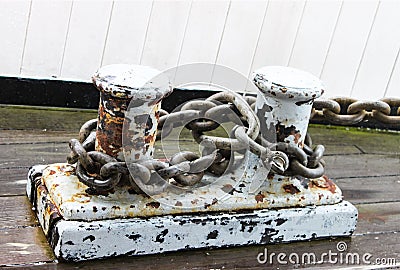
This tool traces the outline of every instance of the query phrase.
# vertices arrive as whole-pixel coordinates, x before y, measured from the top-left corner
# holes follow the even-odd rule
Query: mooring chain
[[[343,125],[352,125],[373,119],[384,124],[396,125],[400,125],[400,98],[386,98],[376,101],[361,101],[351,98],[345,97],[347,98],[337,97],[339,98],[325,99],[316,99],[314,102],[311,118],[321,118],[329,123]]]
[[[180,152],[171,157],[168,163],[155,160],[140,160],[127,164],[101,152],[95,151],[95,132],[97,125],[97,119],[90,120],[83,125],[79,133],[79,140],[73,139],[70,142],[71,153],[67,159],[70,164],[76,163],[76,173],[81,182],[89,186],[88,192],[99,193],[110,190],[123,180],[131,185],[136,192],[145,192],[149,194],[154,194],[164,191],[172,179],[175,184],[182,187],[194,185],[202,180],[205,170],[219,176],[234,167],[234,151],[242,152],[248,148],[253,153],[259,156],[264,165],[275,173],[286,175],[299,175],[305,177],[314,178],[322,176],[324,172],[324,164],[322,158],[324,147],[319,145],[313,150],[310,143],[305,145],[304,149],[288,143],[272,143],[260,137],[259,121],[254,111],[256,97],[249,96],[244,98],[229,92],[220,92],[204,100],[189,101],[178,111],[171,113],[161,110],[158,127],[157,139],[168,136],[174,128],[183,125],[191,131],[194,138],[204,149],[201,157],[193,152]],[[216,130],[222,123],[231,122],[236,124],[228,138],[205,135],[204,132]],[[137,181],[130,176],[129,171],[134,175]]]
[[[168,136],[172,129],[183,124],[188,123],[185,127],[190,129],[195,140],[199,143],[203,143],[207,141],[213,142],[220,153],[239,151],[248,148],[252,152],[261,158],[264,164],[274,172],[283,175],[298,175],[310,178],[318,178],[324,174],[324,163],[322,159],[325,148],[321,145],[317,145],[313,150],[311,143],[305,145],[303,149],[293,144],[283,142],[273,143],[269,142],[261,137],[258,129],[254,133],[251,124],[258,120],[254,113],[256,97],[250,96],[243,97],[251,109],[243,103],[235,104],[235,95],[229,92],[221,92],[211,96],[205,100],[196,100],[187,102],[180,110],[170,114],[163,110],[158,128],[160,136]],[[232,122],[238,125],[232,131],[230,138],[226,138],[204,135],[203,132],[215,130],[221,124],[226,122]],[[228,165],[230,156],[225,159],[224,167],[217,171],[224,172]],[[173,119],[167,127],[165,124],[170,116]],[[311,141],[310,136],[307,135],[306,143]],[[239,111],[239,107],[243,111]]]
[[[191,186],[201,181],[205,170],[216,160],[218,160],[216,151],[204,156],[200,157],[195,153],[191,152],[181,152],[173,155],[168,163],[153,159],[145,159],[130,163],[121,162],[107,154],[94,150],[94,145],[95,137],[91,136],[94,132],[88,130],[92,127],[88,124],[90,121],[85,124],[81,130],[84,135],[80,137],[83,142],[71,138],[69,144],[71,152],[67,159],[70,164],[76,163],[76,173],[80,181],[90,188],[86,192],[96,194],[108,191],[112,189],[123,180],[131,185],[136,193],[157,194],[165,190],[168,185],[168,180],[172,178],[181,186]],[[133,179],[129,172],[131,172],[138,179]]]

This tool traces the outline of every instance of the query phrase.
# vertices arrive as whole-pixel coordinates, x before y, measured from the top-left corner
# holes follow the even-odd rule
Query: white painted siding
[[[77,80],[88,81],[91,75],[102,65],[117,63],[146,64],[162,70],[193,62],[207,62],[225,65],[249,76],[253,70],[266,65],[287,65],[303,69],[319,76],[327,86],[327,96],[350,96],[360,99],[377,99],[387,96],[400,97],[400,31],[400,1],[394,0],[230,0],[138,0],[134,1],[122,0],[108,1],[100,0],[0,0],[0,75],[49,78],[54,77],[66,80]],[[247,85],[237,85],[236,90],[244,90]],[[210,81],[215,74],[209,74]]]

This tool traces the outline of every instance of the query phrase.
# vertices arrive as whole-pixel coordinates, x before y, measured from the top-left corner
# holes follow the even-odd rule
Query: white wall
[[[373,100],[388,96],[400,96],[400,1],[394,0],[306,0],[230,1],[226,0],[186,1],[149,0],[145,1],[34,0],[0,0],[0,75],[11,76],[54,78],[80,80],[89,80],[91,76],[100,66],[113,63],[126,63],[150,65],[162,70],[181,64],[195,62],[209,62],[228,66],[248,76],[254,69],[267,65],[287,65],[306,70],[320,77],[327,86],[327,96],[351,96],[356,98]]]

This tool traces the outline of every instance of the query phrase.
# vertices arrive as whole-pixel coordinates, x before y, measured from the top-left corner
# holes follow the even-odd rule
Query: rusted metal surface
[[[99,112],[96,136],[96,149],[120,160],[125,160],[124,154],[130,162],[144,157],[151,158],[153,153],[159,109],[161,100],[166,96],[171,93],[172,89],[167,78],[161,77],[159,71],[149,67],[144,66],[124,65],[123,64],[106,66],[99,69],[93,77],[93,82],[100,91],[100,99]],[[128,129],[125,133],[128,136],[123,140],[122,135],[124,120]],[[122,143],[126,147],[122,150]]]
[[[317,78],[308,73],[295,69],[283,67],[266,67],[255,71],[253,76],[253,80],[256,85],[265,96],[258,95],[256,106],[257,115],[265,124],[265,130],[276,130],[278,142],[286,142],[294,144],[302,148],[303,147],[314,99],[320,97],[324,91],[324,87],[321,81]]]
[[[233,172],[217,179],[209,174],[205,174],[204,181],[208,184],[194,189],[189,193],[176,193],[175,189],[167,190],[157,196],[150,197],[145,194],[136,194],[130,186],[117,187],[113,192],[103,195],[91,195],[86,192],[87,186],[80,181],[74,173],[75,167],[68,164],[61,163],[48,166],[43,172],[43,183],[60,213],[65,220],[84,220],[88,221],[106,219],[134,217],[145,217],[159,215],[221,211],[226,211],[260,209],[270,209],[286,207],[295,207],[311,205],[323,205],[339,203],[342,199],[341,190],[330,180],[325,177],[311,180],[306,178],[300,179],[295,179],[288,177],[274,178],[270,173],[268,181],[264,181],[257,193],[249,193],[249,187],[255,178],[265,177],[264,171],[256,170],[251,163],[241,165]]]
[[[342,191],[324,173],[323,146],[313,147],[307,129],[313,101],[324,92],[322,84],[316,77],[300,71],[283,67],[263,68],[255,72],[254,82],[261,90],[256,99],[243,97],[227,91],[218,93],[205,100],[185,104],[179,111],[169,114],[160,110],[160,101],[171,89],[168,84],[152,81],[157,71],[137,66],[118,65],[104,67],[95,74],[93,81],[101,92],[95,147],[93,147],[95,121],[88,121],[81,130],[79,140],[70,140],[71,154],[68,159],[70,164],[62,163],[32,169],[30,181],[36,183],[35,189],[31,189],[31,199],[38,204],[37,214],[46,234],[50,236],[56,256],[68,260],[79,260],[125,254],[134,255],[208,246],[223,246],[272,243],[339,235],[349,235],[354,231],[357,215],[356,208],[342,200]],[[181,126],[189,128],[194,138],[203,147],[201,156],[191,152],[179,152],[167,160],[152,160],[157,129],[162,129],[161,139],[169,134],[173,128]],[[227,121],[236,124],[227,138],[212,136],[204,133],[213,130]],[[193,237],[187,233],[194,228],[193,221],[205,213],[210,217],[201,222],[200,231]],[[114,248],[101,247],[111,239],[118,242]],[[249,231],[238,231],[238,224],[249,223]],[[125,234],[127,230],[137,232],[131,238]],[[355,104],[351,110],[357,112],[361,109]],[[337,222],[335,229],[325,224]],[[181,242],[168,235],[170,230]],[[245,214],[231,213],[244,210],[250,212]],[[161,244],[161,248],[155,247],[154,243]],[[307,219],[311,228],[303,222]],[[185,223],[193,224],[186,228]],[[299,230],[299,221],[303,224]]]
[[[319,145],[313,149],[309,139],[309,145],[305,144],[307,136],[307,130],[314,99],[320,97],[324,92],[324,87],[321,81],[313,75],[296,69],[284,67],[266,67],[256,70],[253,74],[253,80],[255,84],[260,90],[258,94],[255,109],[260,121],[262,129],[265,132],[260,135],[265,139],[274,138],[274,133],[276,133],[276,150],[286,150],[290,157],[290,164],[289,169],[281,174],[276,174],[271,177],[275,179],[287,178],[289,182],[297,180],[311,182],[317,179],[323,179],[324,169],[322,157],[324,151],[324,147]]]
[[[124,215],[88,222],[84,220],[70,220],[56,216],[53,220],[54,213],[48,206],[53,204],[47,192],[47,187],[40,183],[37,190],[39,196],[35,200],[49,210],[43,212],[37,211],[42,228],[51,227],[51,231],[45,230],[57,259],[68,261],[77,261],[124,255],[130,256],[206,247],[224,247],[253,244],[266,244],[308,240],[323,237],[342,236],[351,235],[355,229],[357,214],[356,208],[346,201],[331,205],[290,208],[273,210],[269,209],[254,210],[246,212],[208,212],[206,216],[199,213],[195,215],[190,214],[153,216],[145,218],[124,216]],[[81,196],[76,196],[83,206],[79,210],[82,217],[87,210],[94,213],[105,212],[109,206],[111,211],[119,212],[121,205],[111,206],[115,198],[103,198],[109,203],[99,208],[90,205],[86,194],[82,192]],[[59,164],[45,168],[44,177],[58,167],[66,172],[71,169],[71,165]],[[284,191],[294,198],[299,188],[291,185],[283,185]],[[155,211],[163,207],[159,202],[147,202],[145,207]],[[262,204],[269,195],[261,193],[254,196],[254,201]],[[330,182],[314,184],[321,188],[331,189]],[[225,192],[236,193],[240,191],[233,191],[231,186],[225,185]],[[137,207],[144,205],[130,205],[131,210]],[[38,167],[31,170],[39,171],[43,168]],[[82,185],[77,179],[76,185]],[[36,180],[28,179],[31,183]],[[48,192],[54,194],[55,190]]]

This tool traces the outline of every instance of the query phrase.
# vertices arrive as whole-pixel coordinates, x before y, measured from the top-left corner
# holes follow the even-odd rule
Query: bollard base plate
[[[280,243],[338,236],[350,236],[355,229],[357,220],[357,210],[351,203],[344,201],[329,205],[325,205],[270,209],[197,213],[174,215],[170,214],[166,215],[145,217],[113,218],[89,221],[81,220],[69,220],[62,216],[54,203],[48,190],[42,180],[41,173],[46,166],[36,166],[30,171],[27,192],[44,232],[58,259],[66,261],[78,261],[129,255],[142,255],[193,249]]]

